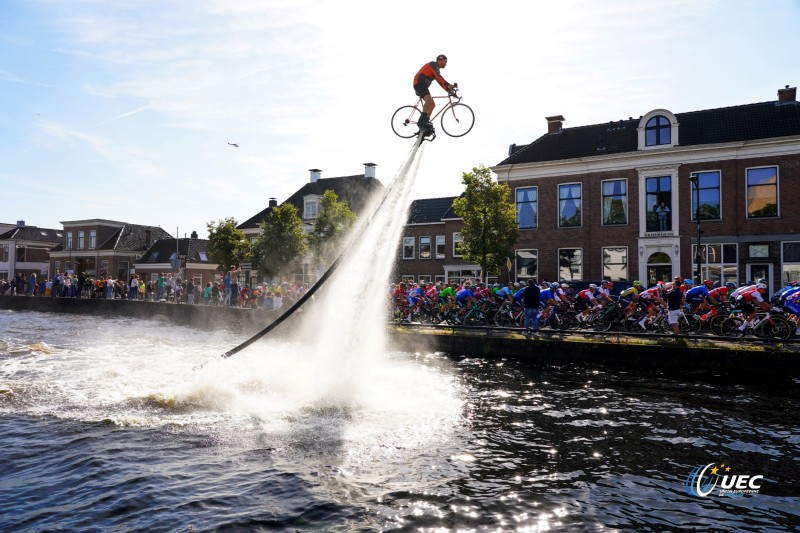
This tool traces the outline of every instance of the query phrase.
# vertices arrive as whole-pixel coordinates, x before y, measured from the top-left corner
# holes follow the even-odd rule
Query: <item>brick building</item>
[[[50,270],[51,276],[56,273],[78,273],[83,272],[90,277],[101,277],[110,276],[115,279],[129,280],[133,265],[150,246],[158,240],[171,238],[170,234],[158,226],[147,226],[100,219],[81,220],[60,222],[63,226],[61,245],[50,252]]]
[[[519,232],[513,276],[516,280],[532,277],[572,280],[640,280],[650,283],[677,275],[692,276],[696,265],[697,221],[700,217],[702,278],[740,283],[747,279],[767,278],[773,291],[779,284],[800,278],[800,220],[791,206],[800,184],[800,107],[796,99],[796,88],[779,89],[778,100],[684,113],[655,108],[638,118],[564,129],[564,116],[547,117],[548,132],[526,146],[511,145],[508,157],[492,168],[500,181],[509,183],[517,209]]]
[[[199,239],[197,232],[192,232],[190,238],[167,238],[156,241],[134,264],[135,273],[145,280],[156,280],[159,273],[172,274],[184,281],[192,280],[197,285],[203,286],[208,282],[212,282],[222,277],[224,273],[218,270],[218,264],[207,253],[209,243],[208,239]]]
[[[467,263],[459,251],[463,221],[453,211],[453,202],[457,197],[437,198],[414,200],[409,208],[409,215],[401,241],[395,266],[395,279],[419,281],[438,281],[463,280],[479,276],[481,268],[477,265]]]
[[[0,224],[0,279],[14,279],[18,274],[22,274],[26,281],[34,273],[40,278],[48,278],[51,271],[49,267],[49,253],[60,245],[63,237],[61,230],[26,226],[25,221],[21,220],[14,225],[10,224]]]

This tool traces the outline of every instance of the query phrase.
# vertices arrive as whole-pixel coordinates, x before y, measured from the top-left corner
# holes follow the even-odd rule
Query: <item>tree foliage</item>
[[[209,244],[208,253],[218,264],[218,270],[226,271],[233,265],[237,265],[241,262],[249,258],[250,252],[245,234],[237,228],[238,223],[235,219],[230,217],[216,222],[208,222],[207,226],[209,237]]]
[[[517,238],[517,225],[515,204],[511,202],[511,191],[507,184],[493,181],[490,169],[480,165],[468,173],[463,173],[464,194],[453,202],[455,213],[464,220],[464,226],[461,232],[463,241],[462,248],[465,260],[481,265],[484,275],[499,271],[500,266],[505,263]]]
[[[316,222],[314,230],[309,236],[309,243],[316,256],[318,261],[327,263],[332,260],[339,250],[342,244],[342,240],[353,226],[356,220],[356,216],[346,201],[339,201],[338,196],[333,190],[326,190],[321,197],[320,202],[321,207]]]
[[[263,221],[260,226],[262,233],[253,244],[254,254],[254,259],[261,274],[270,277],[277,277],[306,253],[308,246],[306,239],[296,207],[288,203],[279,206],[273,207],[267,220]]]

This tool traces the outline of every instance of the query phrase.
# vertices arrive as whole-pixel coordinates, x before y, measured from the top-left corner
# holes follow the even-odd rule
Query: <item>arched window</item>
[[[671,143],[671,125],[669,120],[665,117],[661,115],[657,115],[648,120],[645,129],[645,146],[653,146],[669,144]]]
[[[671,258],[667,253],[661,252],[656,252],[648,257],[647,264],[647,274],[648,286],[654,285],[659,281],[670,281],[672,277],[672,262]]]

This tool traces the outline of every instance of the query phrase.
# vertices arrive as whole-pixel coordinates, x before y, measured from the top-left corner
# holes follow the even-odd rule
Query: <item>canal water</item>
[[[264,340],[229,360],[218,356],[244,338],[226,331],[204,332],[157,322],[0,310],[0,531],[23,531],[386,530],[417,531],[676,530],[792,531],[800,525],[800,437],[797,383],[776,387],[703,382],[592,367],[534,368],[522,361],[464,358],[457,354],[388,352],[367,361],[346,388],[332,394],[326,378],[340,366],[304,340]],[[685,482],[694,468],[711,464],[732,475],[757,477],[758,493],[702,497],[688,493]]]

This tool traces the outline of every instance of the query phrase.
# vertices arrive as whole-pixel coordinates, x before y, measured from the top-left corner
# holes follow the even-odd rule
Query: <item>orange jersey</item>
[[[431,62],[424,65],[415,75],[413,85],[415,86],[423,82],[428,88],[434,79],[436,80],[443,89],[447,90],[448,83],[441,75],[439,65],[434,61]]]

